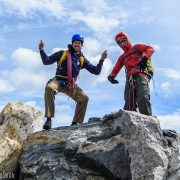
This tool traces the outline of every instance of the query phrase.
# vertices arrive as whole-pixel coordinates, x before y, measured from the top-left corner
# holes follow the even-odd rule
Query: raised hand
[[[107,50],[106,50],[102,53],[100,61],[101,60],[103,60],[107,58]]]
[[[42,40],[41,41],[39,45],[39,50],[43,50],[44,48],[44,44]]]

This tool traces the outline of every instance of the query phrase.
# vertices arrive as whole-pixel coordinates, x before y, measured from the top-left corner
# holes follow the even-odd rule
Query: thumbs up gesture
[[[39,45],[39,50],[43,50],[44,48],[44,44],[42,40],[41,41]]]
[[[100,61],[101,60],[103,60],[107,58],[107,50],[106,50],[102,53]]]

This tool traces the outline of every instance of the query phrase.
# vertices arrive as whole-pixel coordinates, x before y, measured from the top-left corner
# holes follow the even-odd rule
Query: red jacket
[[[132,55],[128,56],[131,52],[132,53],[132,46],[128,37],[125,33],[121,32],[119,35],[127,38],[126,47],[124,48],[122,48],[124,52],[124,54],[119,56],[119,57],[111,73],[110,72],[110,76],[112,76],[116,77],[119,72],[124,65],[127,71],[127,76],[131,76],[129,75],[134,74],[140,73],[140,70],[137,68],[136,68],[138,64],[140,61],[139,57],[135,54],[131,54]],[[142,44],[136,44],[135,43],[134,48],[138,53],[141,57],[142,59],[144,56],[148,58],[148,59],[151,58],[151,57],[154,52],[154,51],[153,47]],[[123,55],[124,57],[124,63],[123,60]],[[127,56],[129,57],[126,57]]]

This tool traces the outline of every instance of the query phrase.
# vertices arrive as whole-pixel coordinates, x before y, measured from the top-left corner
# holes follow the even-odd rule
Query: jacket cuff
[[[99,62],[101,64],[105,63],[103,62],[105,61],[100,59]]]

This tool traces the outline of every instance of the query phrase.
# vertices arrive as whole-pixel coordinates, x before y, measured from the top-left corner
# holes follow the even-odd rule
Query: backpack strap
[[[133,52],[132,52],[126,56],[125,57],[123,53],[122,57],[122,61],[124,65],[124,59],[133,54],[135,53]]]
[[[58,69],[61,63],[65,60],[67,56],[67,51],[69,50],[64,50],[60,58],[60,59],[57,64],[56,71]],[[80,63],[81,69],[84,63],[84,58],[82,55],[80,58]]]
[[[56,70],[58,69],[60,65],[65,59],[67,55],[67,50],[64,50],[57,65]]]
[[[81,56],[80,59],[80,63],[81,69],[84,63],[84,56]]]
[[[132,46],[132,52],[138,56],[141,62],[142,59],[138,52],[134,49],[134,46]]]
[[[135,53],[135,50],[133,46],[132,47],[132,52],[126,56],[125,57],[123,53],[122,58],[122,62],[125,66],[124,59],[131,55]],[[125,67],[125,74],[127,72],[126,65]]]
[[[132,46],[132,52],[126,56],[125,57],[123,53],[122,57],[122,61],[124,65],[124,59],[133,54],[135,54],[139,57],[140,61],[142,59],[138,52],[134,49],[134,46]]]
[[[134,49],[134,46],[132,46],[132,52],[126,56],[125,57],[123,53],[122,57],[122,61],[124,65],[126,64],[124,63],[124,59],[132,55],[132,54],[136,54],[134,55],[138,56],[139,60],[141,61],[142,58],[141,57],[138,52]],[[134,69],[135,68],[131,68],[132,74],[134,70]],[[127,70],[125,65],[125,68],[125,73],[127,73]]]
[[[122,61],[124,65],[124,54],[122,54]]]

